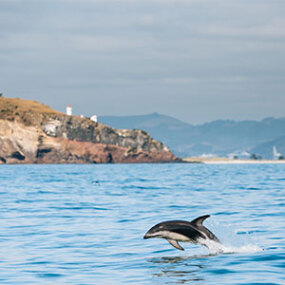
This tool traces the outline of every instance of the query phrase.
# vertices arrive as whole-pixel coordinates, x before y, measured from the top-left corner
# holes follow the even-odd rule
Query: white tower
[[[98,122],[98,118],[97,115],[92,115],[94,116],[91,116],[90,120],[97,123]]]
[[[68,104],[66,108],[66,114],[70,116],[72,115],[72,108],[70,104]]]

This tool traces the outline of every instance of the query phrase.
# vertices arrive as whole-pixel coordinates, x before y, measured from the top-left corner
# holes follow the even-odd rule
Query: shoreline
[[[235,160],[231,161],[206,161],[202,163],[209,164],[285,164],[285,161],[281,161],[267,160],[262,160],[258,161],[252,160]]]
[[[259,160],[241,159],[237,159],[217,158],[208,158],[210,159],[204,158],[191,157],[189,158],[184,158],[183,161],[187,163],[193,163],[212,164],[285,164],[285,160]]]

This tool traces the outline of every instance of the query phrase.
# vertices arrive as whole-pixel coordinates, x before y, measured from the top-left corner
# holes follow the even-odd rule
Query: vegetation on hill
[[[52,109],[48,106],[31,100],[25,100],[17,98],[10,98],[0,97],[0,119],[12,121],[20,121],[27,125],[39,125],[42,121],[47,119],[53,115],[58,115],[63,114]]]

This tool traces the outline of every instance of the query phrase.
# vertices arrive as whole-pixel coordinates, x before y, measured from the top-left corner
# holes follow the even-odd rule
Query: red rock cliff
[[[47,106],[38,103],[34,101],[15,99],[11,99],[0,97],[0,163],[118,163],[149,162],[171,162],[180,161],[180,159],[173,155],[169,149],[160,142],[154,140],[145,132],[141,130],[118,130],[102,124],[93,122],[88,119],[75,116],[68,116],[64,114],[53,110]]]

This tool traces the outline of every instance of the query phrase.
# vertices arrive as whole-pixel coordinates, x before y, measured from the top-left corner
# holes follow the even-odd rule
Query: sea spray
[[[223,224],[217,223],[211,221],[211,228],[215,227],[214,231],[220,239],[221,243],[216,242],[212,240],[203,241],[203,243],[209,250],[211,254],[230,253],[248,253],[259,252],[263,250],[261,247],[255,244],[256,243],[251,236],[247,233],[240,235],[237,234],[238,231],[234,230],[231,226]]]
[[[232,253],[248,253],[259,252],[263,250],[262,248],[256,245],[252,244],[248,244],[241,246],[237,246],[226,244],[219,243],[211,240],[207,240],[205,243],[205,241],[203,242],[205,246],[209,249],[211,255],[212,254]]]

